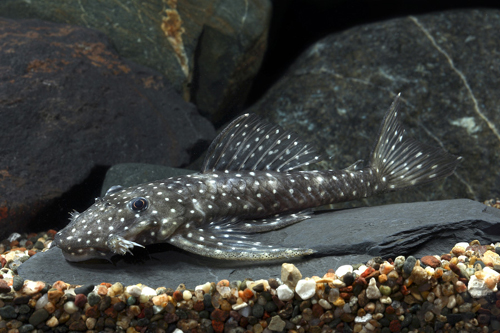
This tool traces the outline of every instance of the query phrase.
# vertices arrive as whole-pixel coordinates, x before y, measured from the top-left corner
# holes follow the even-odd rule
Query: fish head
[[[95,203],[82,213],[71,213],[70,222],[67,226],[56,234],[53,245],[61,249],[66,260],[75,262],[98,258],[107,259],[116,254],[124,255],[136,246],[142,247],[146,245],[155,243],[164,239],[175,231],[179,215],[183,210],[176,199],[174,194],[167,191],[158,190],[158,186],[154,184],[145,184],[124,189],[120,186],[114,186],[110,188],[104,197],[96,199]],[[169,201],[175,202],[172,206]]]

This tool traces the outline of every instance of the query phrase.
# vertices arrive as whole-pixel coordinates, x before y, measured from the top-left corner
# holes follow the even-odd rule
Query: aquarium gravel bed
[[[419,260],[411,256],[384,260],[378,257],[362,264],[345,265],[325,272],[318,272],[318,276],[304,277],[293,264],[282,264],[281,279],[266,279],[262,277],[249,277],[242,281],[209,281],[190,290],[185,285],[161,287],[154,289],[142,284],[126,286],[117,281],[104,281],[98,285],[73,285],[60,281],[50,285],[40,281],[23,280],[16,272],[20,265],[38,252],[48,248],[55,234],[53,230],[44,233],[24,235],[15,234],[0,244],[0,333],[31,332],[292,332],[500,332],[500,294],[498,290],[500,273],[500,244],[481,244],[477,241],[459,243],[446,254],[424,256]],[[493,200],[485,203],[492,206],[499,205],[498,201]]]

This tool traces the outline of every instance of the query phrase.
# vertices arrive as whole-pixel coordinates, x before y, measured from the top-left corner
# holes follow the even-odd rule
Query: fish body
[[[319,161],[321,157],[314,149],[300,140],[295,134],[268,123],[251,114],[240,116],[225,128],[211,145],[200,173],[172,178],[125,188],[119,186],[113,187],[91,207],[81,214],[73,214],[70,224],[57,234],[54,243],[61,248],[68,261],[79,261],[95,258],[109,258],[115,254],[123,255],[136,246],[165,242],[199,255],[220,259],[239,260],[263,260],[303,256],[315,252],[310,249],[276,247],[270,244],[262,244],[255,239],[258,233],[279,229],[309,218],[312,208],[328,204],[358,199],[432,181],[450,175],[461,159],[438,148],[427,146],[407,136],[398,119],[399,95],[385,116],[376,145],[371,154],[369,165],[363,168],[361,160],[344,170],[301,171],[296,169]]]

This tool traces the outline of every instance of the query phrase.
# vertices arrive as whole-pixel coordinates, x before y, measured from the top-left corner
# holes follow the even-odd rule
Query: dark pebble
[[[500,254],[500,247],[496,247],[495,250],[496,253],[499,254]]]
[[[111,303],[111,297],[106,295],[101,300],[101,304],[99,305],[99,309],[100,311],[104,311],[108,308],[110,307]]]
[[[146,318],[142,318],[143,319],[139,319],[137,322],[137,326],[145,327],[146,326],[149,324],[149,320]]]
[[[187,315],[186,312],[180,309],[177,309],[175,312],[175,313],[178,317],[180,319],[187,319]]]
[[[413,317],[411,314],[412,313],[407,313],[404,317],[404,318],[401,324],[402,327],[406,327],[410,325],[412,321]]]
[[[277,280],[273,278],[270,278],[268,281],[269,284],[272,289],[277,289],[279,286],[279,284]]]
[[[341,323],[341,319],[339,318],[334,318],[328,325],[330,328],[335,329],[337,325],[339,325]]]
[[[123,302],[118,302],[113,305],[114,310],[118,312],[119,312],[125,309],[126,308],[126,304]]]
[[[254,325],[258,323],[259,320],[254,316],[248,316],[248,322],[250,325]]]
[[[310,300],[306,300],[306,301],[301,302],[299,308],[301,312],[305,309],[307,308],[311,308],[312,304]]]
[[[265,311],[269,313],[277,311],[278,308],[274,302],[275,301],[270,301],[266,303],[264,307]]]
[[[36,241],[36,242],[33,247],[40,250],[44,249],[44,244],[40,241]]]
[[[17,275],[13,277],[13,289],[16,291],[20,291],[22,288],[24,284],[24,279]]]
[[[208,311],[204,310],[200,311],[199,314],[200,318],[208,319],[210,317],[210,313]]]
[[[31,297],[32,296],[26,295],[23,296],[15,297],[13,301],[13,302],[15,305],[26,304],[30,301]]]
[[[136,299],[135,297],[131,296],[127,298],[127,305],[132,306],[130,305],[135,305],[137,300]]]
[[[13,319],[17,317],[17,315],[13,306],[9,305],[0,308],[0,317],[2,317],[2,319]]]
[[[259,304],[255,304],[252,309],[252,315],[257,318],[260,319],[261,319],[264,313],[264,307]]]
[[[354,277],[352,273],[351,272],[347,272],[343,277],[343,282],[347,285],[345,286],[350,286],[352,285],[354,281]]]
[[[2,279],[0,279],[0,293],[7,293],[11,292],[11,288],[7,283],[7,282]],[[0,263],[0,267],[1,269],[1,265]]]
[[[45,321],[49,316],[49,314],[46,310],[42,308],[35,311],[33,313],[30,317],[29,319],[29,323],[34,326],[36,326],[41,323]]]
[[[452,327],[457,323],[462,320],[462,315],[460,314],[449,314],[445,317],[447,317],[447,321]]]
[[[31,309],[27,304],[23,304],[21,305],[20,305],[18,309],[20,315],[21,314],[28,314],[31,310]]]
[[[383,327],[381,331],[381,333],[391,333],[391,330],[387,327]]]
[[[405,275],[406,276],[412,275],[411,274],[412,272],[416,262],[416,258],[412,256],[408,256],[403,266],[403,271]]]
[[[252,289],[257,292],[263,292],[264,290],[264,284],[262,283],[258,283],[260,284],[255,285]]]
[[[464,291],[466,292],[460,293],[460,295],[464,301],[464,302],[468,303],[472,303],[473,299],[469,292],[468,291]]]
[[[382,318],[379,321],[380,324],[384,327],[389,327],[390,324],[390,320],[386,317]]]
[[[74,289],[75,293],[76,294],[84,294],[86,296],[93,290],[95,286],[91,284],[87,285],[85,285]]]
[[[214,308],[211,301],[211,295],[209,294],[205,294],[204,297],[203,301],[205,310],[209,311],[210,312],[214,310]]]
[[[437,320],[434,325],[434,330],[435,332],[440,331],[441,331],[445,324],[445,323],[438,320]]]
[[[101,297],[97,294],[93,293],[89,293],[87,297],[87,300],[90,306],[92,306],[96,305],[101,301]]]
[[[493,321],[492,319],[490,325],[492,329],[493,330],[500,330],[500,321],[499,321],[495,319]]]
[[[19,331],[19,333],[25,333],[30,332],[34,330],[34,326],[30,324],[26,324],[22,326],[18,329]]]
[[[102,331],[104,329],[104,325],[105,321],[104,317],[99,317],[96,323],[96,325],[95,330],[100,331]]]
[[[471,312],[466,312],[462,314],[463,319],[464,321],[468,321],[474,319],[476,317],[475,313]]]

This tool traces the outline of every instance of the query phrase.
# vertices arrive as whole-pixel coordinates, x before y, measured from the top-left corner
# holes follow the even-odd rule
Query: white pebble
[[[352,274],[353,270],[353,267],[350,265],[342,265],[344,266],[340,266],[335,272],[336,276],[340,278],[344,276],[346,273],[351,272]]]
[[[246,307],[248,307],[248,304],[245,302],[243,302],[239,304],[237,303],[236,303],[232,305],[232,309],[236,311],[240,310]]]
[[[358,269],[354,270],[354,273],[358,275],[359,276],[365,272],[368,268],[367,266],[363,265],[361,265]]]
[[[182,294],[184,300],[190,300],[192,297],[192,293],[188,290],[184,290]]]
[[[332,306],[328,301],[324,299],[320,299],[318,302],[319,305],[323,308],[327,310],[332,308]]]
[[[155,290],[149,287],[144,286],[142,289],[141,294],[139,297],[140,303],[146,303],[150,300],[149,299],[157,295]]]
[[[295,291],[303,300],[307,300],[315,295],[316,287],[316,283],[313,279],[307,280],[303,279],[298,281],[296,287],[295,286]]]
[[[464,248],[465,250],[469,245],[469,243],[465,242],[461,242],[457,243],[453,246],[455,247],[459,246]]]
[[[366,323],[370,320],[372,319],[372,315],[370,313],[366,313],[364,316],[360,317],[361,316],[356,316],[355,319],[355,323]]]
[[[205,294],[209,293],[211,287],[211,283],[209,282],[204,283],[206,284],[196,286],[195,291],[202,290]]]
[[[287,301],[293,299],[294,295],[294,294],[293,290],[289,287],[287,285],[283,284],[284,285],[281,285],[276,289],[278,297],[281,301]]]
[[[376,282],[375,278],[371,278],[368,286],[366,290],[366,295],[368,299],[378,299],[381,297],[381,293],[377,286],[376,287]]]
[[[140,287],[136,285],[134,285],[126,287],[126,293],[130,294],[132,296],[137,298],[138,297],[141,295],[141,291],[142,292]]]
[[[70,301],[68,302],[66,302],[63,307],[65,312],[69,313],[67,314],[72,314],[78,311],[78,307],[73,303],[75,302]]]
[[[392,303],[392,299],[388,296],[387,296],[383,295],[385,296],[381,296],[380,301],[382,304],[386,304],[388,305]]]
[[[43,308],[49,301],[48,300],[48,295],[46,292],[44,295],[37,300],[35,307],[36,310]]]
[[[492,292],[492,290],[487,287],[484,280],[480,280],[474,275],[470,277],[470,279],[468,283],[468,290],[472,297],[475,298],[481,298]]]

